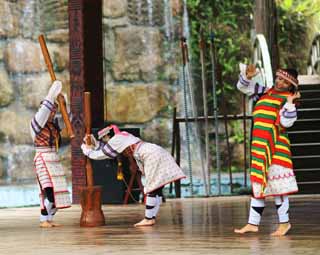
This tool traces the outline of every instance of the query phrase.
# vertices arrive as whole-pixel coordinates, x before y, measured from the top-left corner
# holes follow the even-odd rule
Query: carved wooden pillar
[[[90,91],[93,99],[91,107],[92,111],[92,127],[102,127],[104,115],[103,112],[104,105],[103,80],[103,62],[102,39],[102,0],[69,0],[68,4],[69,22],[69,40],[70,46],[69,50],[70,58],[71,110],[73,119],[72,120],[75,136],[71,143],[71,159],[72,177],[73,203],[79,203],[80,198],[79,196],[81,187],[86,186],[85,165],[85,158],[80,149],[85,132],[83,109],[83,101],[84,91]]]

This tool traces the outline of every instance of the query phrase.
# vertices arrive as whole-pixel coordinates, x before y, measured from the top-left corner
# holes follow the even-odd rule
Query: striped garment
[[[36,173],[39,185],[40,195],[41,208],[44,208],[43,204],[44,198],[44,189],[48,187],[52,187],[54,191],[54,195],[55,205],[58,209],[66,208],[71,206],[70,194],[67,188],[67,183],[65,174],[57,153],[54,148],[39,147],[41,148],[36,148],[36,153],[34,159],[34,169]]]
[[[51,121],[47,121],[44,125],[40,125],[37,119],[37,114],[31,121],[31,126],[32,130],[34,133],[34,142],[35,146],[40,147],[50,147],[57,146],[58,141],[60,140],[60,129],[58,123],[53,122]],[[48,114],[47,115],[49,116],[50,113],[56,111],[56,106],[48,100],[45,100],[41,102],[40,111],[39,109],[40,115]],[[49,110],[49,112],[44,113],[44,112]],[[39,118],[44,118],[40,116],[39,116]]]
[[[264,197],[265,188],[267,187],[269,166],[273,165],[277,165],[286,169],[291,169],[293,168],[291,159],[290,144],[285,128],[280,125],[280,116],[279,112],[283,105],[285,104],[287,96],[289,96],[290,92],[279,92],[272,88],[264,95],[260,99],[256,104],[254,108],[253,115],[252,146],[251,144],[251,184],[257,183],[261,185],[261,191],[259,197]]]
[[[58,142],[60,138],[60,133],[56,125],[52,122],[47,122],[45,126],[42,128],[40,132],[36,134],[34,142],[35,146],[40,147],[56,147]]]
[[[56,106],[48,100],[43,100],[38,111],[31,121],[30,129],[36,151],[34,159],[34,169],[36,173],[39,186],[41,207],[43,210],[44,206],[43,204],[44,198],[44,189],[49,187],[53,188],[54,194],[55,205],[58,209],[70,207],[71,205],[70,195],[67,186],[66,177],[57,152],[58,142],[60,139],[60,129],[57,123],[48,120],[51,113],[56,111]]]

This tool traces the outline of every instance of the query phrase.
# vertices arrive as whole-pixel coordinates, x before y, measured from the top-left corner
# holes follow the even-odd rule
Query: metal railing
[[[259,68],[263,82],[262,80],[263,85],[269,88],[273,86],[273,78],[271,62],[267,44],[265,37],[261,34],[257,34],[255,38],[253,45],[253,64],[256,64],[257,68]],[[244,136],[244,164],[243,168],[244,178],[244,186],[247,187],[247,171],[248,167],[247,156],[247,150],[248,152],[247,143],[251,140],[251,136],[246,134],[251,132],[247,130],[247,124],[248,119],[251,123],[252,118],[251,111],[250,112],[251,107],[245,107],[253,103],[244,95],[243,99],[242,114],[231,115],[229,114],[218,115],[218,119],[227,121],[238,120],[242,120],[243,124]],[[181,154],[180,124],[186,122],[204,122],[206,118],[204,116],[190,117],[176,117],[176,110],[174,110],[173,123],[172,148],[171,154],[175,156],[177,163],[180,164]],[[175,185],[176,196],[180,198],[181,192],[180,180]],[[216,118],[213,116],[208,116],[207,119],[212,121]],[[231,193],[232,191],[232,175],[230,175],[231,181],[230,179]],[[171,192],[173,187],[171,185]],[[220,185],[219,181],[217,185]]]

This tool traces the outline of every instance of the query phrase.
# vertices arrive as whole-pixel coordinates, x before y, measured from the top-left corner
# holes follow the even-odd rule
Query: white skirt
[[[167,184],[186,177],[182,170],[176,163],[174,159],[166,150],[159,146],[155,144],[143,142],[136,149],[134,153],[134,157],[137,163],[140,170],[145,176],[145,183],[144,190],[145,194],[149,193]]]
[[[261,196],[262,185],[259,183],[253,182],[252,184],[253,196],[256,198],[261,198],[269,196],[275,196],[286,195],[298,192],[298,188],[295,176],[292,168],[286,168],[282,166],[273,164],[269,167],[268,176],[267,186],[266,187],[263,196]]]
[[[37,148],[36,153],[34,159],[34,169],[36,173],[38,181],[40,192],[40,198],[41,208],[44,208],[43,204],[44,198],[44,189],[48,187],[52,187],[53,188],[55,203],[56,208],[60,209],[70,207],[71,203],[70,194],[67,188],[67,183],[65,174],[62,166],[59,159],[58,155],[54,149],[48,148]]]

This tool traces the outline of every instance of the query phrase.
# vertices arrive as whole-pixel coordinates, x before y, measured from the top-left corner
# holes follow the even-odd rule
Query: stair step
[[[300,182],[302,183],[298,183],[298,186],[299,190],[298,194],[318,194],[320,191],[320,185],[319,187],[320,182]]]
[[[297,113],[298,117],[298,119],[307,119],[320,117],[320,108],[306,108],[302,109],[298,109]]]
[[[320,159],[320,155],[318,154],[314,155],[306,155],[292,156],[293,161],[295,159],[313,159],[317,158]],[[320,164],[320,161],[319,162]]]
[[[319,142],[320,144],[320,130],[302,130],[298,131],[288,131],[288,135],[290,140],[292,144],[306,143],[310,143]]]
[[[293,126],[288,129],[288,130],[292,131],[305,130],[319,130],[320,128],[320,118],[315,118],[303,119],[299,119],[298,117],[298,119],[294,124]]]
[[[299,99],[297,108],[299,109],[312,108],[320,108],[320,97],[316,97],[318,98],[303,98]]]
[[[319,184],[320,184],[320,181],[306,181],[304,182],[298,182],[298,184],[303,185]]]
[[[303,168],[315,168],[319,166],[320,162],[320,155],[309,155],[307,156],[293,156],[292,159],[294,168],[298,168],[296,169]]]
[[[302,95],[306,94],[310,95],[308,94],[319,93],[320,91],[320,83],[319,86],[318,84],[316,88],[314,84],[311,90],[311,87],[307,86],[302,88],[304,89],[300,90],[299,90]]]
[[[290,131],[287,133],[298,134],[302,134],[306,133],[310,134],[315,133],[320,133],[320,129],[318,130],[296,130]]]
[[[303,172],[316,171],[320,171],[320,168],[302,168],[300,169],[294,169],[295,174],[297,172]]]
[[[298,156],[313,155],[317,155],[320,151],[320,145],[316,146],[311,146],[308,145],[304,146],[299,146],[291,147],[291,150],[292,156]]]
[[[320,84],[320,76],[318,75],[300,75],[298,76],[299,84],[299,85],[304,86],[309,85]]]
[[[296,178],[297,182],[311,182],[320,181],[320,175],[318,171],[311,171],[303,172],[295,171]]]
[[[315,90],[307,90],[303,89],[305,90],[300,90],[301,96],[301,98],[319,98],[320,96],[320,89]],[[320,86],[318,87],[320,88]]]
[[[316,143],[293,143],[292,142],[291,147],[306,146],[320,146],[320,143],[314,142]]]
[[[302,84],[304,85],[299,85],[299,88],[298,88],[300,92],[312,90],[320,90],[320,84]]]

